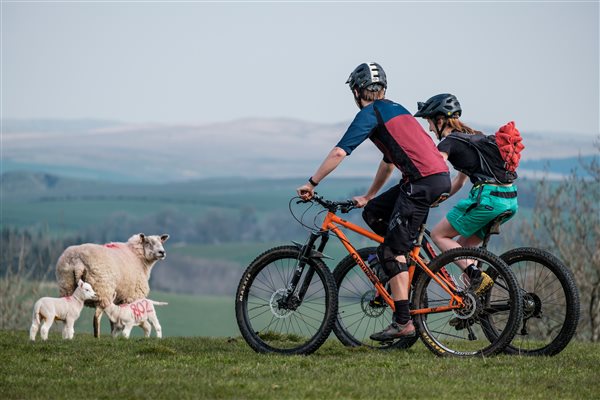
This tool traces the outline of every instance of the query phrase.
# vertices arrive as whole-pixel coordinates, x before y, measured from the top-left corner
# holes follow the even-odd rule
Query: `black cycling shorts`
[[[401,183],[369,201],[365,207],[363,214],[364,219],[374,231],[384,237],[384,246],[389,246],[396,255],[403,255],[410,251],[417,236],[420,226],[426,222],[431,205],[444,193],[450,193],[451,184],[449,173],[441,173],[422,178],[413,182],[407,182]]]

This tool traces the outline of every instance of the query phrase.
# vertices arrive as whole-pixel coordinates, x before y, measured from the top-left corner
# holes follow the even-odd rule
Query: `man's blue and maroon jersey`
[[[401,105],[388,100],[378,100],[361,109],[336,147],[342,148],[349,155],[359,145],[368,138],[374,143],[383,154],[385,162],[394,164],[402,173],[404,179],[411,182],[424,177],[440,173],[449,173],[449,168],[430,137],[414,117]]]

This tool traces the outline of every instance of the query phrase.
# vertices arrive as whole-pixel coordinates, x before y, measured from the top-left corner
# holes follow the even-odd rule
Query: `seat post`
[[[509,210],[504,212],[500,214],[496,217],[486,226],[485,231],[485,235],[482,243],[480,247],[486,249],[492,234],[500,234],[500,225],[506,220],[510,218],[513,214],[513,212]]]

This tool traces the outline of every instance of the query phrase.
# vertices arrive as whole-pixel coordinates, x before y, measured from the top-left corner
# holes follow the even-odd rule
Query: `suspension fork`
[[[318,233],[311,233],[308,241],[305,245],[301,247],[301,252],[299,258],[297,267],[288,288],[288,294],[290,295],[294,293],[306,266],[308,260],[315,257],[322,258],[323,256],[322,252],[324,249],[329,239],[329,233],[326,231],[322,231]],[[301,286],[297,293],[298,300],[301,302],[305,295],[312,280],[315,270],[310,264]],[[319,238],[322,238],[315,253],[314,245]]]

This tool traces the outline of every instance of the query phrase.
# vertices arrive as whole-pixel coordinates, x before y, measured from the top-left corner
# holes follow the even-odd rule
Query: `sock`
[[[472,265],[469,265],[465,271],[465,272],[469,278],[469,279],[473,280],[471,279],[477,278],[481,276],[481,271],[477,268],[475,264],[470,264]]]
[[[410,320],[409,309],[409,300],[400,300],[398,301],[394,301],[395,309],[394,316],[393,318],[396,323],[401,324],[406,324]]]

